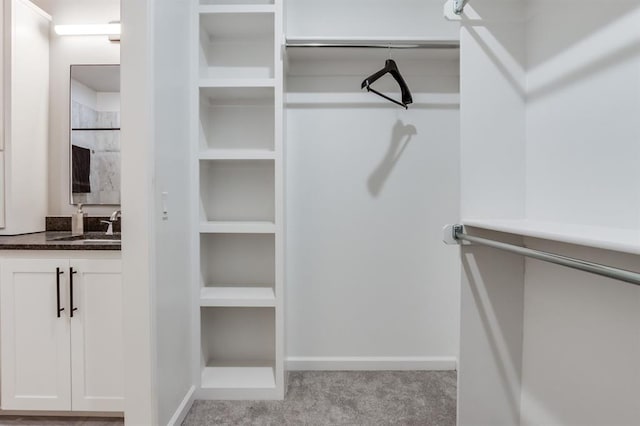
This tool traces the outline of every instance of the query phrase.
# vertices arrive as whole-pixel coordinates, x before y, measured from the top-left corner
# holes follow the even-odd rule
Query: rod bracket
[[[467,1],[459,0],[447,0],[444,5],[444,16],[446,20],[453,21],[458,21],[458,22],[462,20],[462,16],[464,9],[465,4],[466,5]]]
[[[457,224],[448,224],[443,227],[443,242],[448,245],[457,245],[462,242],[457,238],[457,234],[463,232],[463,225]]]
[[[467,4],[468,0],[453,0],[453,4],[454,8],[453,10],[456,15],[461,15],[464,11],[465,5]]]

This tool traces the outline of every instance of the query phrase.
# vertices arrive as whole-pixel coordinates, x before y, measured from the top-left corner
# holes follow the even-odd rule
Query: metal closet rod
[[[453,235],[456,240],[463,241],[490,247],[563,266],[610,278],[626,282],[640,286],[640,273],[573,258],[552,253],[536,250],[501,242],[479,237],[469,235],[464,233],[464,227],[456,224],[453,228]]]
[[[392,42],[386,43],[382,41],[378,42],[319,42],[302,42],[288,41],[284,44],[286,48],[360,48],[383,49],[459,49],[460,47],[459,43],[448,41],[437,42],[439,41],[419,42]]]

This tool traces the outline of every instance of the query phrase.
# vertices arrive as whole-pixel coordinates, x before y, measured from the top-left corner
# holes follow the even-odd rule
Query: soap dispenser
[[[77,212],[72,216],[72,235],[84,235],[84,218],[86,215],[82,209],[83,205],[80,203],[78,206]]]

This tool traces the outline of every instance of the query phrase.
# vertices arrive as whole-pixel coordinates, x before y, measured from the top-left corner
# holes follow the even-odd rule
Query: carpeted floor
[[[408,371],[404,372],[290,372],[288,392],[285,401],[195,401],[182,426],[227,425],[368,425],[406,425],[443,426],[456,424],[456,373],[452,371],[440,372]]]

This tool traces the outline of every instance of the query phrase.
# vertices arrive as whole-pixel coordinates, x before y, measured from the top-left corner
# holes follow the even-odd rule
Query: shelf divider
[[[251,149],[208,149],[200,152],[199,157],[200,160],[210,161],[221,160],[275,160],[275,153],[273,150]]]
[[[215,389],[275,389],[275,383],[273,367],[256,365],[254,366],[230,366],[223,365],[219,366],[208,366],[203,369],[202,374],[202,388]]]
[[[201,78],[199,81],[199,88],[251,88],[268,87],[270,88],[275,87],[275,79],[271,78]]]
[[[224,5],[200,5],[198,9],[200,15],[213,14],[220,14],[231,13],[235,14],[250,13],[254,14],[259,13],[275,13],[275,6],[267,4],[228,4]]]
[[[201,290],[200,303],[201,307],[275,307],[276,302],[275,295],[272,287],[223,287],[203,287]]]
[[[276,230],[276,226],[274,222],[264,221],[210,221],[206,222],[202,222],[200,226],[200,233],[203,234],[274,234]]]

